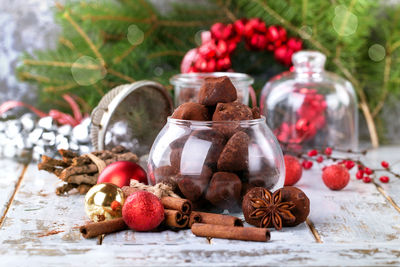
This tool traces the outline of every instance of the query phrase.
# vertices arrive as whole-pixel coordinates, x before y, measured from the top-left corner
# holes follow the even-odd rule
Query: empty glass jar
[[[186,198],[191,200],[197,209],[219,211],[227,210],[232,211],[240,211],[242,196],[251,188],[257,186],[265,187],[273,191],[283,186],[285,176],[282,152],[276,139],[265,123],[265,117],[259,119],[238,121],[192,121],[169,118],[167,123],[157,137],[150,152],[148,165],[149,183],[154,185],[159,182],[169,183]]]
[[[267,119],[268,124],[280,143],[297,149],[320,148],[329,146],[344,149],[356,149],[358,145],[358,114],[356,94],[351,83],[335,74],[324,70],[326,58],[322,53],[315,51],[301,51],[294,54],[292,58],[294,68],[294,72],[286,72],[276,76],[269,81],[262,90],[260,106],[263,114]]]
[[[178,106],[184,103],[189,102],[197,102],[198,93],[206,77],[213,77],[228,76],[237,90],[238,101],[242,103],[247,105],[249,100],[249,87],[254,83],[254,79],[247,75],[243,73],[227,72],[216,72],[212,73],[188,73],[175,75],[170,79],[170,83],[174,86],[175,106]]]

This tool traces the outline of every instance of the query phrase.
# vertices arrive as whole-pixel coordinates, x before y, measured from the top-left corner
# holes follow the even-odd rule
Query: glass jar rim
[[[245,83],[249,85],[253,84],[254,80],[252,77],[244,73],[230,72],[212,72],[208,73],[185,73],[177,74],[171,77],[169,82],[173,85],[190,85],[201,86],[205,77],[213,77],[228,76],[234,84],[235,83]]]
[[[229,125],[233,124],[237,125],[238,124],[241,126],[251,126],[261,124],[263,123],[266,124],[266,118],[262,115],[261,118],[249,120],[231,121],[204,121],[188,120],[172,118],[170,115],[167,119],[167,123],[170,123],[178,125],[183,125],[188,126],[186,125],[201,126],[210,127],[214,125]]]

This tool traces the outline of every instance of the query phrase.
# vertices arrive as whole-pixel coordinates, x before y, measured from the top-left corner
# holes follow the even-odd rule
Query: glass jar
[[[169,183],[184,197],[191,200],[197,209],[212,211],[222,211],[226,209],[232,212],[240,211],[242,197],[251,188],[257,186],[265,187],[273,191],[283,186],[285,177],[284,164],[282,152],[276,139],[265,123],[265,117],[259,119],[239,121],[193,121],[168,118],[167,123],[157,137],[151,149],[148,164],[149,183],[153,185],[159,182]]]
[[[255,80],[248,75],[243,73],[225,72],[214,72],[212,73],[187,73],[174,75],[170,80],[170,82],[174,87],[174,98],[175,106],[178,106],[184,103],[189,102],[197,102],[198,93],[203,82],[206,77],[213,77],[228,76],[231,80],[233,84],[237,89],[238,100],[242,103],[247,105],[249,100],[249,88]]]
[[[296,149],[323,148],[329,146],[342,149],[357,149],[358,143],[358,114],[356,94],[351,83],[335,74],[324,70],[326,58],[322,53],[315,51],[301,51],[294,54],[292,58],[294,66],[294,72],[286,72],[276,76],[269,81],[262,90],[260,105],[262,114],[267,117],[267,123],[281,144]]]

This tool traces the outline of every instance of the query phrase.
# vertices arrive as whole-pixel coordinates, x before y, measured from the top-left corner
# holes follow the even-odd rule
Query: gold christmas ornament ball
[[[85,197],[85,211],[87,215],[92,221],[96,222],[113,219],[117,218],[122,217],[122,207],[125,201],[125,197],[123,191],[117,186],[113,184],[109,183],[101,183],[92,187],[87,193]]]

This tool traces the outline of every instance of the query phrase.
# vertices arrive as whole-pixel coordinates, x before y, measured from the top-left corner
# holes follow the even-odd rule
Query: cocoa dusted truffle
[[[235,102],[231,102],[233,103],[218,103],[212,118],[213,121],[232,121],[249,120],[253,119],[253,114],[251,109],[247,106],[241,103]]]
[[[208,167],[204,166],[201,171],[200,175],[182,175],[178,182],[178,186],[183,195],[188,199],[192,201],[195,201],[199,199],[203,194],[203,193],[207,186],[212,174],[212,170]]]
[[[217,166],[219,171],[233,171],[231,172],[245,170],[248,168],[248,145],[250,138],[246,133],[239,131],[232,136],[228,141],[224,148],[219,157]]]
[[[171,186],[174,192],[177,187],[177,176],[178,170],[175,168],[171,166],[166,166],[161,166],[155,169],[154,174],[156,181],[164,183]]]
[[[204,106],[198,103],[189,102],[187,103],[181,104],[174,112],[171,117],[176,119],[189,120],[201,121],[205,121],[209,120],[209,113],[208,109]]]
[[[218,103],[226,103],[235,101],[237,98],[237,94],[236,89],[229,78],[226,75],[221,77],[211,77],[205,78],[204,83],[200,89],[198,97],[199,103],[208,106],[214,106]]]
[[[286,202],[291,201],[295,204],[294,208],[290,211],[296,218],[297,219],[293,222],[289,222],[285,221],[283,223],[284,226],[289,226],[289,227],[298,225],[306,220],[309,214],[310,210],[310,203],[309,199],[303,191],[296,187],[288,186],[281,188],[282,194],[282,201]]]
[[[227,172],[218,172],[213,175],[206,193],[206,198],[209,202],[218,207],[225,209],[229,209],[233,207],[239,203],[242,186],[241,180],[239,178],[236,174]]]
[[[257,119],[261,118],[260,111],[259,107],[254,107],[250,110],[252,111],[253,119]]]

